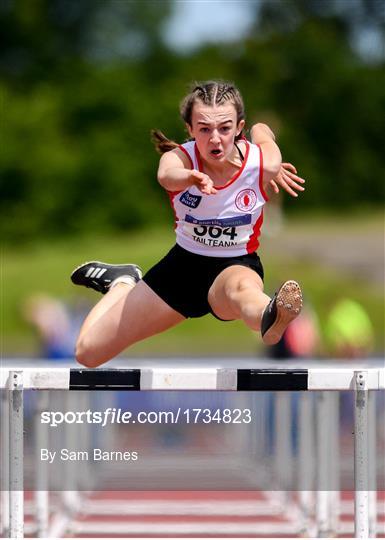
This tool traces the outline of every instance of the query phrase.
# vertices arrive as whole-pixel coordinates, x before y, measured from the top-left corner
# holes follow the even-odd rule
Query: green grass
[[[169,250],[175,240],[172,230],[159,229],[118,236],[94,236],[90,238],[76,238],[39,243],[16,249],[7,248],[3,253],[2,270],[2,319],[3,355],[21,355],[38,354],[39,344],[37,335],[23,316],[23,309],[26,299],[37,293],[45,293],[61,298],[70,304],[76,303],[81,296],[91,304],[98,300],[97,293],[74,287],[68,278],[74,267],[87,260],[104,260],[112,262],[136,262],[146,270]],[[316,310],[322,324],[337,296],[347,296],[359,300],[369,313],[375,328],[376,347],[378,351],[383,350],[384,303],[381,287],[364,282],[357,283],[356,279],[329,269],[321,269],[317,264],[310,261],[287,262],[284,258],[274,254],[267,258],[262,255],[266,273],[266,289],[269,294],[282,279],[293,277],[301,282],[306,296]],[[189,320],[161,335],[156,336],[134,346],[124,354],[133,356],[137,355],[198,354],[255,354],[261,347],[258,336],[249,330],[240,322],[222,323],[210,315],[199,319]],[[327,220],[331,233],[339,227],[346,227],[346,220],[335,219],[334,224]],[[301,227],[301,220],[291,222],[291,227]],[[318,230],[324,219],[310,225]],[[370,220],[368,220],[363,226],[371,230]]]

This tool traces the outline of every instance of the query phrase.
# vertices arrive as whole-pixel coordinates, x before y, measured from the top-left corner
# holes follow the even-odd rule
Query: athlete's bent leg
[[[76,360],[87,367],[96,367],[111,359],[131,345],[146,338],[164,331],[185,320],[183,316],[168,305],[142,281],[134,286],[126,284],[118,284],[109,291],[90,312],[82,326],[76,347]]]
[[[263,291],[263,284],[261,278],[250,269],[240,266],[231,266],[219,274],[210,289],[208,299],[214,313],[219,317],[226,320],[241,319],[253,330],[260,330],[265,345],[271,345],[278,343],[289,323],[299,315],[302,307],[302,295],[300,287],[296,281],[284,282],[271,300]]]
[[[216,278],[209,291],[208,300],[212,309],[217,316],[222,319],[227,320],[242,319],[252,330],[260,330],[262,316],[265,309],[270,301],[270,297],[263,292],[263,284],[262,280],[258,274],[249,268],[238,265],[234,265],[222,271]]]

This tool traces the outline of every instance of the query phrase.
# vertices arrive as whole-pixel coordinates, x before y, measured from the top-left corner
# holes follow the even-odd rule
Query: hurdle
[[[23,392],[30,389],[34,390],[101,391],[105,390],[128,391],[153,390],[214,391],[236,391],[247,392],[270,391],[274,392],[289,391],[339,391],[350,390],[354,392],[354,446],[355,456],[354,479],[355,496],[354,533],[356,538],[368,538],[373,513],[371,509],[368,482],[371,475],[369,465],[369,457],[372,450],[369,442],[368,417],[370,409],[370,391],[385,390],[385,368],[355,369],[351,368],[268,369],[198,368],[95,369],[55,368],[14,368],[0,369],[0,388],[8,391],[9,419],[9,436],[7,442],[9,446],[9,498],[7,506],[9,513],[9,537],[14,538],[24,538],[23,485]],[[326,519],[325,498],[321,492],[318,508],[321,522]],[[329,404],[320,405],[323,416],[327,419]],[[331,452],[329,447],[324,454]]]

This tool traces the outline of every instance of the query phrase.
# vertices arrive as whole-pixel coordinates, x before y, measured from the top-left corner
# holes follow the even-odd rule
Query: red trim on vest
[[[260,191],[266,202],[269,200],[269,199],[265,191],[263,184],[263,155],[262,150],[260,144],[258,144],[260,158],[259,171],[259,187]]]
[[[246,246],[247,253],[252,253],[256,251],[259,246],[259,238],[263,221],[263,208],[261,212],[261,213],[255,224],[253,228],[253,233],[252,233]]]
[[[178,145],[178,148],[183,151],[183,152],[188,158],[190,162],[191,168],[194,169],[194,165],[191,157],[189,153],[182,145]]]
[[[245,158],[240,169],[233,176],[226,185],[222,186],[215,186],[214,184],[215,189],[220,190],[227,188],[229,186],[235,182],[242,173],[243,172],[247,162],[250,150],[250,145],[248,141],[244,141],[246,142],[246,149]],[[194,148],[197,161],[199,169],[200,172],[204,172],[201,160],[201,157],[198,149],[196,143]]]
[[[166,191],[169,197],[170,203],[174,213],[174,231],[177,227],[177,217],[176,210],[174,204],[174,200],[175,196],[179,193],[181,193],[181,191],[176,192]]]

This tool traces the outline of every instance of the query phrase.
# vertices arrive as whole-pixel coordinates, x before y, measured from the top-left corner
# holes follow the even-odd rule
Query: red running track
[[[299,532],[302,522],[296,502],[297,496],[295,492],[290,493],[283,507],[279,505],[279,500],[274,492],[228,491],[196,491],[118,492],[99,492],[88,495],[82,493],[80,503],[70,522],[67,531],[62,537],[67,538],[74,536],[78,538],[97,537],[121,538],[140,537],[146,538],[157,537],[247,537],[252,538],[267,537],[293,538],[302,536]],[[343,529],[337,537],[342,538],[352,536],[354,520],[354,492],[341,492],[340,523]],[[385,492],[379,492],[377,496],[378,524],[378,538],[385,538]],[[33,515],[33,493],[29,492],[26,496],[26,537],[35,538],[33,531],[35,521]],[[50,494],[52,506],[59,509],[59,494]],[[50,520],[54,520],[55,514],[51,511]]]

